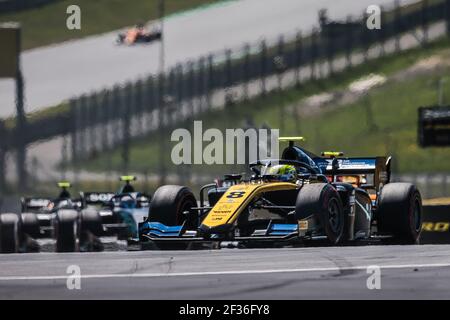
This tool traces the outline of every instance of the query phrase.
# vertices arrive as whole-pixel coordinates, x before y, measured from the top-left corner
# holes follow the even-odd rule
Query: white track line
[[[366,270],[370,267],[380,267],[380,269],[394,269],[417,268],[437,268],[450,267],[450,263],[440,263],[436,264],[415,264],[393,265],[377,265],[375,264],[363,266],[343,267],[344,268],[334,267],[312,268],[275,269],[257,270],[239,270],[221,271],[199,272],[159,273],[143,273],[121,274],[104,274],[82,275],[78,278],[85,279],[121,278],[143,278],[166,277],[200,276],[211,275],[229,275],[252,274],[284,273],[307,272],[325,272],[357,270]],[[64,280],[75,275],[61,275],[59,276],[6,276],[0,277],[0,281],[36,280]]]

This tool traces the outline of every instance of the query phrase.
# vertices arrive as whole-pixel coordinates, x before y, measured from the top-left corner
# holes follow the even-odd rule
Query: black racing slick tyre
[[[102,219],[98,211],[93,209],[85,209],[80,212],[80,222],[79,241],[79,245],[80,251],[101,251],[105,248],[101,242],[99,237],[101,237],[103,233]]]
[[[310,216],[314,216],[315,220],[319,222],[320,226],[327,238],[330,244],[338,244],[343,238],[345,222],[345,217],[342,202],[338,193],[332,185],[323,183],[313,183],[315,184],[304,185],[299,191],[296,202],[296,219],[302,219]]]
[[[19,252],[20,248],[21,224],[20,216],[14,213],[4,213],[0,215],[0,253],[15,253]]]
[[[154,194],[150,204],[148,221],[158,222],[170,226],[180,225],[185,221],[186,217],[182,212],[191,211],[192,208],[197,206],[197,202],[192,192],[187,187],[174,185],[166,185],[158,188]],[[188,221],[188,227],[197,227],[198,223],[197,219],[189,219],[192,221]]]
[[[81,211],[80,218],[80,230],[82,233],[85,232],[89,232],[96,236],[101,236],[102,232],[102,220],[100,215],[97,210],[89,209],[85,209]]]
[[[79,231],[78,212],[74,210],[59,210],[56,214],[54,221],[54,237],[56,241],[56,252],[73,252],[78,251],[78,235]]]
[[[389,183],[382,188],[378,201],[377,218],[377,223],[378,233],[383,234],[391,234],[397,242],[404,244],[416,244],[419,242],[422,220],[422,202],[420,193],[415,186],[409,183]]]
[[[19,252],[20,248],[21,223],[20,218],[21,217],[14,213],[2,213],[0,216],[0,253],[15,253]]]
[[[22,231],[24,235],[28,235],[32,238],[38,238],[40,235],[40,228],[39,221],[36,214],[34,213],[23,213],[21,214],[22,226]]]

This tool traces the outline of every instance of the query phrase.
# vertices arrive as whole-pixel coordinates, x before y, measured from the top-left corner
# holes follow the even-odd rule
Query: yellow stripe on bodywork
[[[233,223],[249,203],[257,196],[265,192],[296,189],[297,185],[292,183],[280,182],[273,183],[254,183],[242,184],[231,186],[210,211],[203,221],[202,224],[210,228]]]

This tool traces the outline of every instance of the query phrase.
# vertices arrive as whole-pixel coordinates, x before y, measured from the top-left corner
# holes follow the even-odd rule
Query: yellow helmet
[[[267,174],[271,175],[278,176],[281,181],[292,181],[297,179],[297,172],[296,168],[292,165],[276,165],[269,168]]]

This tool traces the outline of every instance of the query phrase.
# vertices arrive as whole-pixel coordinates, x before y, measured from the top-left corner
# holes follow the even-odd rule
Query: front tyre
[[[192,208],[197,206],[197,202],[192,192],[187,187],[174,185],[167,185],[158,188],[155,193],[151,201],[149,212],[148,221],[159,222],[168,226],[180,225],[187,219],[183,213],[186,211],[191,211]],[[191,220],[186,222],[188,228],[196,228],[199,222],[194,219],[189,219]]]
[[[414,185],[409,183],[389,183],[382,188],[378,201],[377,222],[378,232],[381,234],[388,234],[393,235],[395,240],[403,244],[415,244],[419,243],[422,220],[422,202],[420,193]]]
[[[184,223],[187,229],[193,229],[198,227],[198,217],[195,212],[190,209],[197,206],[197,202],[192,192],[186,187],[174,185],[167,185],[158,188],[154,194],[150,204],[148,219],[149,222],[158,222],[168,226],[173,226],[180,225]],[[170,243],[159,243],[156,247],[163,250],[180,250],[188,248],[186,243],[178,243],[174,244]],[[184,215],[184,211],[190,211],[189,215]]]
[[[21,223],[20,218],[17,214],[11,213],[4,213],[0,215],[0,253],[15,253],[19,252],[20,248]]]
[[[298,221],[312,215],[319,223],[330,244],[336,245],[342,240],[344,231],[345,221],[345,217],[342,202],[338,193],[332,185],[324,183],[313,183],[315,184],[304,185],[299,192],[296,201],[296,212],[295,214]]]

